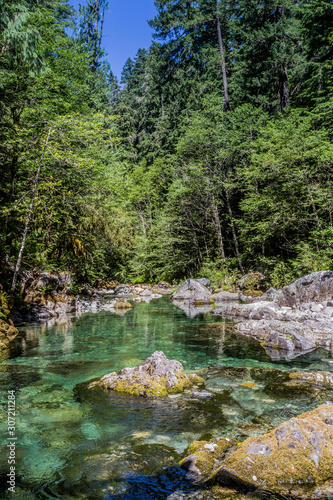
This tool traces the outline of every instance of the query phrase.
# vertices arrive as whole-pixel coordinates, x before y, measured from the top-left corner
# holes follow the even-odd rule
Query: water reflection
[[[188,318],[194,318],[197,316],[209,313],[212,309],[212,305],[208,304],[203,305],[199,306],[194,306],[189,302],[191,301],[174,301],[173,304],[174,306],[183,311]]]

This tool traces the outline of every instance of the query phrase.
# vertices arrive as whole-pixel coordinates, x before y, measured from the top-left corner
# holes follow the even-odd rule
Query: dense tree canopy
[[[333,97],[333,7],[331,0],[281,1],[156,0],[157,16],[149,22],[156,32],[150,50],[139,49],[135,58],[126,61],[120,83],[111,71],[101,44],[104,11],[108,4],[103,0],[88,0],[77,14],[66,0],[0,0],[0,184],[1,202],[0,261],[16,261],[30,206],[33,207],[21,266],[68,269],[82,282],[101,277],[128,280],[178,280],[189,275],[234,273],[257,269],[269,274],[276,285],[308,271],[333,267],[333,212],[332,183],[333,161],[332,127]],[[39,162],[41,166],[35,196],[33,187]],[[41,163],[42,153],[49,129],[51,134]]]

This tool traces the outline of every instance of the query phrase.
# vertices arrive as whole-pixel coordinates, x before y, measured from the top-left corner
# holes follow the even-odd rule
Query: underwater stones
[[[171,297],[173,301],[186,301],[194,305],[209,304],[211,301],[210,297],[211,293],[205,286],[196,280],[188,279],[182,286],[175,291]]]
[[[113,372],[104,376],[100,380],[89,383],[88,390],[97,387],[138,396],[149,397],[164,396],[171,393],[177,393],[196,384],[203,384],[203,379],[194,374],[186,375],[180,362],[173,360],[169,360],[162,351],[156,351],[141,364],[133,368],[124,368],[117,373]]]
[[[247,439],[223,461],[221,465],[211,476],[210,481],[244,490],[261,490],[295,498],[303,498],[303,493],[308,494],[309,488],[315,488],[331,480],[333,475],[333,404],[327,403],[314,410],[302,414],[283,423],[275,429],[261,436],[251,437]]]
[[[28,386],[40,380],[41,376],[35,371],[24,368],[26,367],[5,364],[0,366],[0,388],[4,390],[14,387],[17,390]]]
[[[188,472],[190,477],[191,476],[201,481],[207,480],[216,468],[226,457],[227,453],[236,449],[237,442],[232,439],[218,437],[212,439],[209,441],[196,441],[192,443],[186,451],[187,455],[179,464],[182,468]]]

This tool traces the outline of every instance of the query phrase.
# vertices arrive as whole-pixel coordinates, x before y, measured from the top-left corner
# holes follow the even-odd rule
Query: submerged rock
[[[175,360],[169,360],[162,351],[156,351],[141,364],[133,368],[124,368],[117,373],[113,372],[104,376],[100,380],[89,383],[88,389],[99,387],[104,389],[127,393],[133,395],[146,397],[163,396],[168,394],[181,392],[195,384],[200,384],[204,382],[202,378],[194,374],[187,375],[184,371],[182,364]]]
[[[197,280],[192,279],[188,279],[180,288],[173,293],[172,298],[173,301],[186,301],[194,305],[209,304],[211,301],[210,297],[211,293],[206,287]]]
[[[221,465],[213,474],[209,481],[244,490],[261,490],[271,493],[282,495],[288,498],[315,498],[312,491],[317,487],[323,489],[323,485],[333,480],[333,403],[327,403],[314,410],[302,414],[285,422],[275,429],[261,436],[251,437],[247,439],[232,453],[223,461]]]

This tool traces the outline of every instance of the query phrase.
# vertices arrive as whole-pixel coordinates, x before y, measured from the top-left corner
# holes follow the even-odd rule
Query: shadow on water
[[[105,500],[167,500],[171,495],[175,498],[183,499],[183,494],[185,493],[193,498],[200,498],[195,493],[204,491],[204,489],[186,479],[187,473],[177,466],[166,468],[159,474],[155,476],[150,476],[142,475],[126,477],[126,488],[124,492],[105,495]],[[114,481],[124,483],[124,478],[119,478]],[[180,495],[173,495],[176,491]]]

